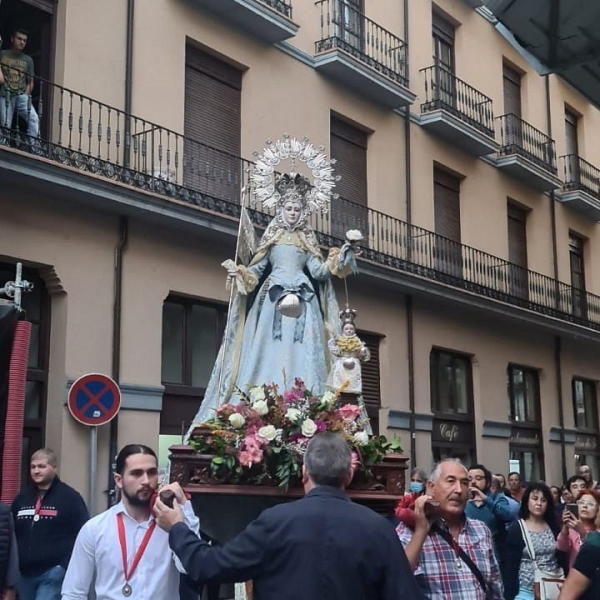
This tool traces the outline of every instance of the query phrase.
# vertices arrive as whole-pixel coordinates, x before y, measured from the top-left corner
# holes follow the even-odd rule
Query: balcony
[[[316,3],[320,10],[321,38],[315,44],[315,68],[328,77],[335,80],[359,94],[385,107],[393,109],[409,105],[414,101],[415,95],[408,89],[407,46],[401,39],[369,19],[352,5],[342,0],[321,0]]]
[[[421,105],[420,123],[422,127],[443,138],[451,144],[472,155],[483,156],[497,151],[498,146],[494,138],[494,122],[492,100],[457,77],[451,72],[437,65],[420,70],[424,77],[425,91],[425,100]]]
[[[271,44],[285,40],[295,36],[300,27],[292,21],[292,5],[291,0],[191,0],[192,4],[217,15],[231,25],[249,33],[267,43]]]
[[[561,182],[557,175],[555,144],[553,140],[544,133],[524,121],[514,114],[507,114],[498,118],[500,124],[501,138],[501,147],[498,153],[496,166],[531,187],[540,191],[547,192],[560,187]]]
[[[248,172],[253,163],[242,158],[222,151],[44,80],[36,78],[36,107],[41,117],[41,138],[31,139],[20,128],[0,130],[0,176],[4,191],[23,202],[38,195],[54,198],[57,206],[87,207],[93,211],[134,216],[140,220],[160,223],[164,227],[193,233],[207,239],[220,239],[236,235],[242,189],[248,186]],[[453,241],[380,212],[336,197],[328,214],[311,215],[311,223],[323,246],[339,245],[347,229],[358,228],[365,234],[361,268],[364,277],[387,282],[394,290],[429,297],[434,296],[457,305],[472,307],[555,332],[559,331],[596,341],[600,340],[600,297],[535,272],[524,269],[501,258]],[[251,218],[259,228],[267,225],[273,214],[251,209]]]
[[[563,166],[564,182],[562,189],[556,197],[559,201],[571,207],[594,221],[600,221],[600,169],[587,162],[577,155],[568,155],[560,157]]]

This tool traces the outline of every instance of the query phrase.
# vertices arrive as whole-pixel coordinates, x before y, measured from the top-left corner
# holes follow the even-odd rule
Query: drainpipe
[[[413,317],[413,297],[407,294],[405,304],[407,340],[408,376],[409,422],[411,464],[413,468],[417,466],[416,449],[415,395],[414,376],[414,340]],[[412,245],[411,240],[412,213],[411,156],[411,131],[410,106],[407,106],[404,113],[405,133],[405,185],[406,207],[406,219],[408,231],[408,259],[410,262]],[[403,26],[404,41],[407,48],[405,59],[407,77],[409,74],[409,65],[408,61],[409,51],[409,15],[408,0],[403,0],[404,21]]]
[[[124,156],[123,163],[125,167],[129,166],[130,160],[129,151],[131,143],[131,125],[132,99],[133,69],[133,54],[134,16],[135,0],[127,0],[127,21],[126,44],[125,81],[125,99],[124,108],[125,112],[124,149]]]
[[[557,396],[559,416],[560,440],[562,471],[562,480],[566,481],[567,477],[566,454],[564,426],[564,406],[562,372],[562,348],[561,339],[558,334],[555,338],[555,349],[554,353]],[[559,302],[559,285],[557,239],[556,214],[556,204],[554,191],[552,190],[549,196],[550,200],[553,267],[555,283],[555,301],[558,308]],[[551,103],[550,84],[549,75],[545,75],[546,110],[548,135],[552,140]]]
[[[119,221],[119,239],[114,252],[114,292],[113,315],[112,356],[111,377],[118,384],[120,380],[121,333],[122,301],[122,276],[123,254],[128,242],[129,223],[127,217],[121,217]],[[108,492],[108,507],[110,508],[114,500],[115,490],[113,474],[114,470],[114,462],[118,449],[118,415],[110,421],[109,442]]]

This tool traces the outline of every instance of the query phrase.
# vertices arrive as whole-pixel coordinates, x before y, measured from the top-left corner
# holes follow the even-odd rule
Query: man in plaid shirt
[[[397,526],[397,533],[405,548],[406,555],[427,600],[503,600],[503,589],[499,567],[494,554],[490,529],[480,521],[469,519],[464,515],[469,493],[469,473],[458,459],[446,459],[435,466],[427,485],[427,493],[416,500],[415,509],[415,531],[402,522]],[[426,504],[432,500],[440,503],[435,515],[426,516]]]

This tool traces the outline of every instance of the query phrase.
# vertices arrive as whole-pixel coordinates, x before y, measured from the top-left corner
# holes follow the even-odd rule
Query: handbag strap
[[[487,586],[482,573],[467,553],[458,545],[458,555],[469,568],[478,581],[482,588],[485,595],[487,596]],[[452,541],[450,532],[440,527],[438,523],[434,523],[431,528],[437,533],[454,549],[454,545]]]
[[[532,561],[534,562],[536,561],[535,554],[531,537],[528,530],[525,522],[523,519],[519,519],[518,522],[521,529],[523,540],[524,538],[525,545]]]

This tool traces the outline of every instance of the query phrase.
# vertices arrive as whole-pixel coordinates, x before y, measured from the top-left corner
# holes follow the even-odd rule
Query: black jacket
[[[519,524],[517,519],[511,526],[507,532],[506,537],[506,546],[505,559],[503,573],[504,591],[506,600],[513,600],[519,591],[519,572],[523,551],[525,544]],[[558,565],[564,570],[568,562],[564,553],[557,550],[556,553]],[[551,525],[551,529],[556,539],[559,531],[555,526]]]
[[[298,501],[281,504],[266,510],[239,535],[221,547],[210,546],[193,534],[185,524],[174,525],[169,537],[169,543],[193,581],[218,580],[222,582],[253,580],[254,600],[312,600],[320,598],[330,600],[420,600],[422,596],[398,537],[388,522],[372,510],[354,503],[341,490],[320,485]]]
[[[18,570],[17,551],[12,517],[10,509],[7,505],[0,503],[0,597],[7,588],[11,588],[15,586],[19,575]]]
[[[79,530],[89,517],[85,503],[79,493],[56,477],[42,499],[39,520],[34,521],[34,510],[38,495],[37,487],[33,486],[20,493],[12,503],[12,509],[18,546],[20,571],[24,575],[36,575],[44,572],[55,566],[60,565],[66,569]]]

